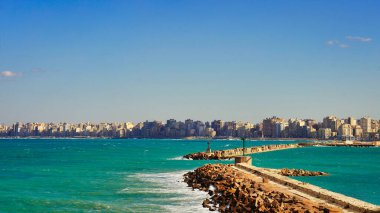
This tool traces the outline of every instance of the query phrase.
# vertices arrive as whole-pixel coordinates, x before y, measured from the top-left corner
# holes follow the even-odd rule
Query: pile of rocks
[[[223,157],[214,153],[208,154],[204,152],[197,152],[199,153],[188,154],[182,157],[186,159],[199,160],[217,160],[226,159],[230,159],[230,157]]]
[[[247,177],[242,173],[232,168],[231,165],[215,164],[208,164],[184,175],[184,180],[188,185],[194,189],[198,189],[203,191],[207,191],[211,197],[203,201],[203,207],[207,208],[211,211],[217,210],[221,212],[329,212],[329,209],[323,206],[315,206],[305,205],[300,199],[281,192],[265,189],[264,183],[258,183]]]
[[[284,168],[280,170],[279,173],[280,174],[284,176],[326,176],[329,174],[324,172],[318,171],[309,171],[301,169],[290,169]]]

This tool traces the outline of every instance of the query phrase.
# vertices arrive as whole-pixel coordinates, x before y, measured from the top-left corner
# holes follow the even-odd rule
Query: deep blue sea
[[[205,192],[193,191],[182,182],[182,175],[187,172],[209,162],[232,163],[232,161],[202,161],[182,160],[181,156],[192,152],[205,151],[208,142],[204,140],[166,140],[144,139],[0,139],[0,212],[209,212],[200,205],[207,196]],[[375,204],[380,205],[380,148],[310,147],[294,149],[263,153],[253,154],[253,164],[257,166],[276,168],[299,168],[329,172],[330,176],[322,177],[306,177],[297,179],[307,182]],[[228,149],[241,146],[241,141],[218,140],[211,143],[211,149]],[[248,141],[247,146],[270,144],[292,143],[296,141]]]

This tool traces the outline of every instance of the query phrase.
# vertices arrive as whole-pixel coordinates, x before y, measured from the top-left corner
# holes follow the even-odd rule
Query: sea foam
[[[189,159],[183,158],[183,156],[178,156],[176,157],[166,159],[169,160],[191,160]]]

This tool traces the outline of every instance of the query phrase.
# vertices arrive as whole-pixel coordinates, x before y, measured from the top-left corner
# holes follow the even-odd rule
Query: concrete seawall
[[[263,168],[256,167],[246,164],[237,164],[236,167],[238,168],[265,178],[282,185],[287,186],[294,189],[314,197],[324,200],[328,203],[333,203],[340,206],[344,209],[353,211],[357,212],[380,213],[380,207],[360,200],[337,193],[324,189],[314,185],[301,182],[278,174],[274,173]]]
[[[243,155],[243,148],[234,148],[236,149],[223,150],[219,150],[208,153],[204,152],[201,152],[185,155],[184,158],[196,160],[200,160],[219,159],[229,159],[234,157]],[[251,154],[256,153],[273,151],[287,149],[303,147],[301,145],[297,144],[275,144],[273,145],[268,145],[260,146],[245,148],[244,151],[245,154]]]

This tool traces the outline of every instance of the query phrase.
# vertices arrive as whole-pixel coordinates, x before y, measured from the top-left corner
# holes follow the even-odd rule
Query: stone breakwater
[[[260,168],[245,164],[237,164],[236,168],[248,173],[254,175],[262,177],[282,186],[297,192],[299,194],[303,194],[302,197],[309,197],[309,199],[313,200],[317,199],[326,204],[333,205],[337,206],[345,211],[350,212],[380,213],[380,207],[367,202],[350,197],[334,192],[327,190],[311,184],[306,183],[290,178],[284,176],[279,174],[272,169]]]
[[[306,212],[340,212],[342,211],[338,208],[308,201],[298,196],[295,196],[290,193],[273,190],[267,180],[265,179],[261,182],[248,177],[246,174],[235,169],[231,165],[213,164],[208,164],[184,175],[184,180],[190,187],[204,191],[207,191],[212,198],[203,200],[203,207],[207,208],[211,211],[217,210],[221,212]]]
[[[201,152],[190,154],[183,156],[183,158],[195,160],[215,160],[226,159],[230,159],[234,157],[243,155],[243,148],[234,148],[236,149],[223,150],[219,150],[211,152],[212,153]],[[276,144],[274,145],[268,145],[253,147],[245,148],[244,151],[245,154],[248,154],[264,152],[279,150],[295,148],[303,147],[301,145],[297,144]]]
[[[324,172],[318,171],[309,171],[301,169],[290,169],[284,168],[280,170],[279,169],[278,174],[285,176],[326,176],[329,174]]]

